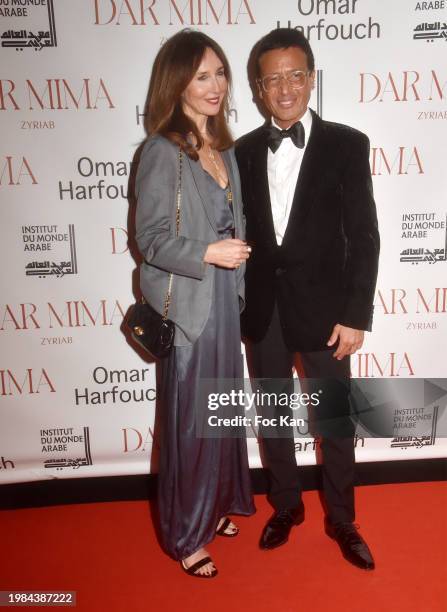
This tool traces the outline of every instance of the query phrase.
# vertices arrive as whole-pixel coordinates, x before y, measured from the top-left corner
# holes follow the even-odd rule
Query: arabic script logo
[[[436,39],[437,40],[443,40],[447,42],[447,22],[436,21],[438,22],[429,23],[425,22],[418,25],[414,28],[413,33],[413,40],[424,40],[427,42],[432,42]]]
[[[72,427],[45,429],[40,430],[40,434],[42,447],[42,453],[51,453],[53,458],[44,460],[44,467],[59,470],[66,468],[78,469],[93,464],[91,454],[89,428],[85,426],[76,428]]]
[[[78,270],[74,224],[68,224],[68,231],[61,231],[57,225],[29,226],[22,226],[22,238],[24,245],[24,252],[33,252],[33,261],[26,264],[25,268],[26,276],[36,276],[40,278],[44,278],[48,276],[54,276],[59,279],[64,276],[77,274]],[[44,254],[45,259],[38,258],[39,254]]]
[[[21,29],[6,29],[1,35],[1,46],[7,48],[14,48],[18,51],[23,51],[24,48],[32,48],[36,51],[40,51],[44,48],[53,47],[57,47],[57,40],[54,13],[53,0],[47,0],[47,5],[43,2],[41,3],[27,4],[26,9],[15,7],[7,7],[0,9],[1,16],[10,17],[16,19],[21,19]],[[8,0],[1,3],[8,5]],[[12,2],[15,5],[19,3]]]
[[[391,446],[405,448],[412,446],[421,447],[435,444],[436,435],[445,436],[446,430],[446,408],[445,403],[447,396],[446,379],[439,379],[363,380],[357,379],[352,381],[351,394],[352,416],[360,433],[371,437],[392,438]]]
[[[424,246],[416,248],[405,248],[400,253],[400,262],[416,265],[420,263],[426,263],[433,264],[447,261],[447,213],[444,220],[437,220],[434,213],[413,213],[413,214],[403,214],[402,231],[402,238],[417,238]],[[433,247],[433,241],[439,245],[438,247]]]

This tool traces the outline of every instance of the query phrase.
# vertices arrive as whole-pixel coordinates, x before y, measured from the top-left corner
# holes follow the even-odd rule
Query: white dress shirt
[[[305,134],[305,145],[303,149],[300,149],[293,144],[291,138],[284,138],[279,147],[275,153],[268,149],[267,170],[272,214],[277,244],[281,245],[287,226],[297,181],[303,157],[308,141],[312,125],[312,117],[309,107],[303,116],[300,120],[304,128]],[[272,117],[272,124],[280,129],[276,123]]]

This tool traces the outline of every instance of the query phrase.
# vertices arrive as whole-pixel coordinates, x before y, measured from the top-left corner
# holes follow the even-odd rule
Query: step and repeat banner
[[[234,91],[228,121],[236,138],[263,122],[253,102],[246,74],[247,57],[256,40],[275,27],[300,28],[312,42],[318,75],[311,105],[324,119],[346,123],[367,133],[371,142],[370,158],[382,240],[380,271],[375,300],[374,329],[352,361],[352,376],[361,379],[446,378],[447,249],[445,144],[447,112],[447,11],[445,1],[387,0],[47,0],[0,0],[0,228],[1,286],[0,309],[0,483],[156,471],[157,440],[154,434],[156,367],[131,345],[123,330],[123,317],[135,299],[137,254],[133,241],[131,193],[135,153],[144,138],[144,109],[152,63],[162,41],[184,27],[199,28],[218,41],[228,55],[234,73]],[[358,462],[446,456],[447,444],[435,427],[440,400],[429,407],[401,409],[396,415],[399,436],[384,439],[359,436],[355,442]],[[298,464],[314,464],[317,443],[310,438],[296,440]],[[248,439],[250,467],[260,467],[257,438]],[[431,419],[429,435],[418,436],[414,426],[419,418]]]

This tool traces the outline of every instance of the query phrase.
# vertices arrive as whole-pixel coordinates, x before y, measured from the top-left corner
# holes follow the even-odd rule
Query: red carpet
[[[219,611],[293,612],[304,610],[311,612],[364,611],[447,612],[446,580],[447,576],[447,487],[443,482],[360,487],[356,489],[357,521],[375,556],[376,571],[365,572],[350,565],[342,558],[337,545],[323,533],[323,510],[317,492],[305,492],[306,522],[293,530],[288,544],[273,551],[263,552],[256,547],[260,532],[271,511],[264,496],[256,496],[257,514],[250,518],[237,518],[242,533],[235,539],[219,538],[208,547],[219,569],[219,575],[213,580],[199,580],[185,575],[178,565],[160,552],[151,520],[149,504],[141,501],[75,505],[1,512],[2,567],[0,574],[0,590],[77,590],[77,610],[93,612],[147,612],[156,610],[183,612],[208,610]]]

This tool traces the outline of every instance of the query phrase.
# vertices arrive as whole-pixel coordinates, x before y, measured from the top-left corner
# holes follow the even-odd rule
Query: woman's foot
[[[216,534],[227,537],[233,537],[238,535],[239,531],[238,527],[227,517],[220,518],[220,520],[216,530]]]
[[[203,548],[202,548],[197,551],[185,559],[181,560],[181,564],[184,571],[190,575],[197,577],[211,578],[217,575],[217,570],[212,560],[209,556],[207,551]]]

